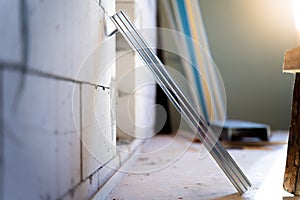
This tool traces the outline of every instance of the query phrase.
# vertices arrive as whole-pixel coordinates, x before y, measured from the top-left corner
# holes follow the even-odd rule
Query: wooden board
[[[292,73],[296,73],[300,72],[300,47],[299,47],[292,49],[285,52],[284,62],[283,71],[285,72]]]
[[[286,167],[284,175],[284,189],[287,191],[296,195],[300,195],[300,162],[299,158],[300,154],[300,106],[299,102],[300,100],[300,75],[298,72],[296,75],[296,79],[294,85],[293,99],[292,112],[290,126],[290,132],[288,146],[286,165]]]

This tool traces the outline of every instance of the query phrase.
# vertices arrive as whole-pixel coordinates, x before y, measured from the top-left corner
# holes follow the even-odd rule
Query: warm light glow
[[[292,0],[293,8],[293,12],[295,25],[298,32],[298,38],[300,34],[300,0]]]

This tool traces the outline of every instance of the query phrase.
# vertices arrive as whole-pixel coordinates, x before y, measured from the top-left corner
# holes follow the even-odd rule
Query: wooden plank
[[[299,102],[300,98],[300,74],[297,72],[300,72],[300,47],[292,49],[285,52],[283,69],[284,72],[292,73],[296,73],[296,77],[294,85],[292,110],[290,126],[290,132],[288,146],[287,156],[286,163],[286,167],[284,175],[284,181],[283,185],[285,190],[291,193],[296,195],[300,195],[300,163],[299,159],[300,151],[300,115],[298,115],[300,108]]]
[[[300,72],[300,47],[298,47],[293,49],[285,51],[284,63],[283,68],[283,72],[292,73],[296,73]]]
[[[284,177],[284,183],[283,185],[285,190],[296,195],[300,195],[300,162],[299,158],[300,152],[300,103],[299,105],[300,97],[300,74],[296,72],[296,77],[294,85],[293,99],[292,112],[290,126],[290,133],[289,138],[287,155],[286,166]]]

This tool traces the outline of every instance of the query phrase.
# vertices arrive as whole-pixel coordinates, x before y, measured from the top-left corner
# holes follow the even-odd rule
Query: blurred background
[[[283,58],[285,50],[298,46],[296,27],[297,21],[293,13],[293,8],[297,8],[292,1],[278,0],[274,1],[270,0],[259,1],[261,0],[245,1],[232,0],[224,1],[213,0],[207,1],[203,0],[199,0],[202,16],[212,58],[219,70],[223,79],[226,92],[227,102],[227,118],[259,122],[269,124],[273,130],[280,129],[285,130],[289,128],[289,123],[294,75],[282,73]],[[158,1],[160,4],[159,8],[161,26],[167,28],[171,27],[167,19],[162,1]],[[164,60],[171,66],[177,66],[178,60],[170,56]]]

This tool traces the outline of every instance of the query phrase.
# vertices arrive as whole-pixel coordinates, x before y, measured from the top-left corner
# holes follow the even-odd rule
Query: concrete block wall
[[[107,10],[115,11],[115,1],[107,0],[100,1],[94,0],[53,0],[49,1],[41,0],[2,0],[0,4],[0,100],[0,199],[90,199],[106,182],[120,164],[116,150],[115,107],[113,103],[114,95],[112,86],[115,75],[115,71],[113,62],[115,58],[115,37],[107,38],[105,34],[105,27],[104,12],[100,9],[99,2],[103,4]]]
[[[117,134],[118,138],[128,139],[137,138],[145,138],[150,137],[154,134],[155,116],[155,99],[156,93],[155,89],[156,87],[152,76],[148,71],[139,57],[128,45],[119,33],[117,37],[117,46],[116,75],[117,83],[116,87],[118,95],[117,98]],[[122,10],[141,32],[153,48],[156,48],[156,0],[117,0],[116,9],[118,11]]]

